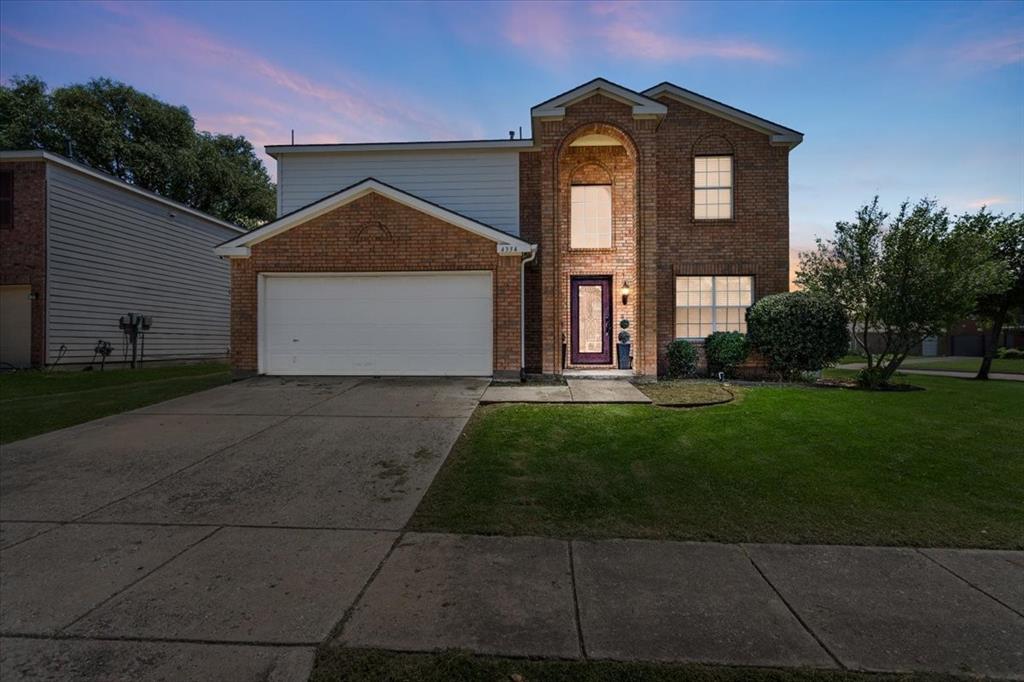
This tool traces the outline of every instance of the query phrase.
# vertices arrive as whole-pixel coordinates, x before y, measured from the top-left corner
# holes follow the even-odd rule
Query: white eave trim
[[[278,235],[290,229],[372,193],[378,194],[408,207],[495,242],[500,256],[530,253],[537,247],[511,235],[422,199],[372,178],[368,178],[268,224],[218,246],[214,250],[216,255],[224,257],[248,257],[252,246]]]
[[[359,143],[292,145],[266,145],[265,152],[272,157],[288,154],[384,152],[467,150],[493,150],[497,151],[506,150],[520,151],[533,148],[534,144],[533,139],[501,139],[495,140],[431,141],[407,142]]]
[[[667,114],[667,107],[651,98],[600,78],[598,78],[532,108],[531,113],[532,118],[546,120],[559,120],[565,117],[565,108],[593,95],[600,94],[631,106],[634,118],[657,118]]]
[[[669,83],[663,83],[645,91],[643,94],[649,97],[669,96],[695,108],[765,134],[769,136],[771,144],[794,147],[803,142],[803,133],[783,126]]]
[[[25,150],[21,151],[0,151],[0,162],[8,161],[12,162],[23,161],[42,160],[59,165],[109,184],[170,207],[176,211],[187,213],[204,220],[240,233],[247,233],[244,228],[227,222],[150,191],[140,188],[108,174],[85,165],[75,162],[60,155],[41,150]]]

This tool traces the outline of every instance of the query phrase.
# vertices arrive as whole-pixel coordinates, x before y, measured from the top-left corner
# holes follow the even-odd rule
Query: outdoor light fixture
[[[623,284],[621,290],[622,304],[625,305],[628,303],[628,299],[630,292],[630,287],[627,279]]]

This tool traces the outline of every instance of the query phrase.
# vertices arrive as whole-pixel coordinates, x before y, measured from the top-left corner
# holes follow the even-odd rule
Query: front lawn
[[[5,443],[148,405],[229,382],[231,378],[228,366],[219,362],[187,365],[99,371],[27,371],[0,375],[0,443]]]
[[[383,679],[392,682],[486,682],[519,680],[533,682],[617,682],[626,680],[652,682],[934,682],[963,679],[944,675],[926,674],[875,674],[817,670],[749,668],[703,665],[600,661],[531,660],[472,655],[467,653],[449,651],[434,653],[400,653],[372,650],[347,649],[335,646],[325,646],[319,651],[309,682],[376,682]]]
[[[479,407],[409,525],[418,530],[570,537],[632,537],[730,541],[1024,548],[1024,421],[1020,417],[1024,385],[1008,382],[980,382],[916,375],[911,380],[926,391],[886,392],[775,386],[740,388],[738,400],[722,406],[686,409],[633,405],[500,405]]]

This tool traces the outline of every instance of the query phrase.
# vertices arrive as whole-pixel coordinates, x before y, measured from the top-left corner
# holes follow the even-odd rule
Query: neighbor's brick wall
[[[9,229],[0,229],[0,285],[30,285],[37,298],[32,302],[31,319],[31,361],[34,366],[42,366],[45,362],[46,288],[46,165],[43,160],[37,161],[11,162],[0,163],[0,170],[13,173],[13,226]]]
[[[770,145],[768,136],[688,106],[669,97],[663,97],[659,100],[670,110],[658,130],[658,169],[657,200],[659,225],[658,236],[658,333],[659,367],[663,372],[667,364],[665,347],[675,336],[674,276],[679,275],[750,275],[754,277],[755,301],[770,294],[788,291],[789,259],[788,147]],[[727,220],[694,220],[693,215],[693,156],[707,154],[732,155],[734,160],[734,218]]]
[[[257,275],[262,272],[381,272],[487,270],[493,272],[494,296],[494,368],[496,372],[518,372],[520,365],[519,321],[520,309],[520,257],[498,256],[495,243],[376,194],[370,194],[252,247],[251,257],[232,259],[232,364],[237,371],[257,372]]]

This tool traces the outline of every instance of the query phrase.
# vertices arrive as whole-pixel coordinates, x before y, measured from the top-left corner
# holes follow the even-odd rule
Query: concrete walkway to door
[[[510,384],[497,384],[490,386],[484,393],[480,403],[631,403],[648,404],[652,401],[628,381],[621,379],[573,379],[569,378],[565,385],[532,383]]]

